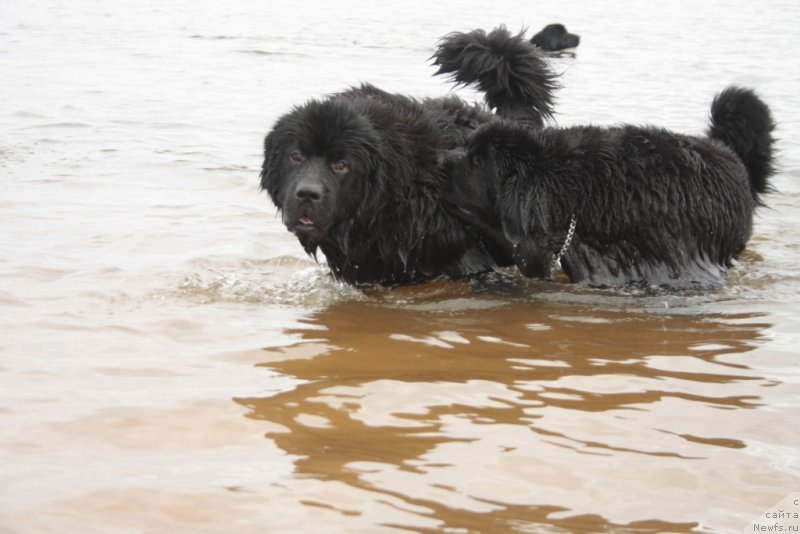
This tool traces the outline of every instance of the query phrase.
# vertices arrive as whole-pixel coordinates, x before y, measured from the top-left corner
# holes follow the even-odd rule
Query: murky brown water
[[[6,458],[28,465],[14,474],[32,478],[14,483],[17,500],[7,494],[0,524],[25,526],[20,530],[101,531],[225,531],[384,531],[393,527],[423,531],[546,531],[691,532],[708,529],[732,531],[749,522],[797,487],[797,431],[787,410],[800,395],[794,353],[770,344],[777,328],[770,316],[727,301],[710,305],[701,297],[623,295],[509,281],[440,282],[345,299],[299,318],[279,346],[256,350],[236,350],[168,366],[91,368],[89,407],[66,403],[77,414],[58,414],[59,393],[41,394],[3,411],[5,421],[25,430],[3,448]],[[147,405],[110,406],[108,388],[139,382],[132,394],[153,397]],[[229,398],[232,366],[266,390]],[[44,371],[19,376],[30,384],[56,379]],[[198,391],[187,387],[191,374],[215,381]],[[775,306],[773,314],[794,313],[789,306]],[[175,389],[175,399],[165,399],[165,385]],[[54,483],[66,486],[53,499]],[[187,321],[187,333],[198,328]]]
[[[304,496],[304,505],[389,525],[458,529],[483,532],[551,527],[575,531],[600,531],[617,528],[688,532],[700,524],[736,527],[779,500],[799,482],[796,476],[786,472],[773,453],[796,448],[796,430],[763,408],[792,401],[800,392],[797,384],[784,384],[758,367],[765,355],[754,355],[771,325],[761,315],[744,312],[678,315],[647,312],[607,312],[588,307],[508,300],[511,296],[484,298],[450,296],[446,286],[422,290],[440,294],[429,302],[413,290],[413,304],[394,294],[388,302],[355,302],[333,306],[309,317],[307,325],[291,331],[302,337],[294,346],[264,352],[263,368],[304,381],[294,389],[274,396],[237,398],[249,417],[266,422],[268,439],[295,458],[296,478],[313,480],[319,492]],[[794,358],[786,353],[768,359],[791,365]],[[771,445],[759,451],[766,434]]]
[[[798,3],[773,0],[755,9],[745,1],[591,4],[567,1],[546,8],[521,1],[500,2],[490,15],[480,1],[452,6],[409,1],[392,5],[346,3],[158,2],[147,0],[126,5],[48,0],[0,5],[0,250],[0,533],[333,532],[743,532],[772,505],[800,489],[800,311],[800,231],[800,72],[796,67]],[[693,134],[703,130],[711,96],[730,82],[754,87],[774,107],[782,164],[767,209],[759,210],[753,240],[725,289],[705,294],[675,295],[593,291],[561,283],[533,283],[509,275],[364,292],[336,284],[306,257],[257,186],[262,137],[273,120],[294,103],[365,79],[395,91],[433,96],[447,91],[426,62],[436,38],[449,31],[497,25],[536,27],[559,19],[583,36],[577,57],[557,60],[565,84],[558,103],[559,123],[651,122]]]

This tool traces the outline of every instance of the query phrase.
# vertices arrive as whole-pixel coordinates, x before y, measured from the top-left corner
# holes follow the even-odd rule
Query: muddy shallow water
[[[771,507],[800,488],[800,370],[798,366],[800,273],[800,151],[796,3],[695,2],[533,5],[523,2],[445,4],[271,3],[236,1],[210,6],[192,2],[109,4],[50,0],[32,5],[6,3],[0,10],[0,181],[0,532],[597,532],[742,532]],[[731,83],[754,87],[772,107],[779,126],[780,169],[747,251],[718,292],[682,294],[605,291],[519,279],[511,270],[471,281],[439,281],[391,290],[356,290],[335,282],[303,252],[257,187],[262,137],[276,118],[293,104],[365,80],[390,90],[425,96],[448,92],[427,61],[437,38],[450,31],[505,24],[534,29],[558,20],[583,36],[576,56],[553,59],[564,86],[557,105],[559,124],[653,123],[693,134],[703,133],[712,95]]]

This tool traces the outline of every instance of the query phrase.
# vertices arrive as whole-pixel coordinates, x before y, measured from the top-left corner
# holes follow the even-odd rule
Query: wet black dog
[[[531,43],[548,52],[554,52],[576,48],[580,42],[580,35],[569,33],[563,24],[549,24],[531,38]]]
[[[454,179],[454,189],[446,194],[455,213],[505,250],[527,277],[549,278],[556,259],[572,281],[603,287],[630,285],[657,286],[677,289],[717,287],[723,283],[723,274],[744,247],[751,234],[753,211],[762,203],[760,195],[770,190],[768,179],[773,172],[773,121],[768,107],[750,90],[732,87],[719,94],[712,103],[709,137],[690,137],[651,127],[624,126],[605,128],[586,126],[532,130],[505,121],[481,126],[469,140],[466,153],[456,151],[445,164]]]
[[[411,283],[442,276],[453,277],[467,276],[512,263],[509,257],[491,243],[485,243],[467,232],[462,222],[443,207],[441,195],[445,177],[436,159],[441,151],[464,146],[468,135],[480,125],[502,117],[539,127],[552,113],[552,94],[556,82],[543,55],[520,35],[513,36],[502,27],[490,32],[453,33],[442,40],[436,51],[433,64],[440,66],[438,74],[450,74],[458,84],[475,85],[484,95],[488,106],[498,113],[453,97],[419,100],[386,92],[367,84],[297,107],[280,118],[266,137],[261,184],[281,212],[286,228],[295,234],[307,253],[323,252],[333,275],[347,283],[393,285]]]

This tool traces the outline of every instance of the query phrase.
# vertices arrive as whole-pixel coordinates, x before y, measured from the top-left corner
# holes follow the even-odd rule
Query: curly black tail
[[[720,141],[732,148],[747,168],[754,196],[758,199],[758,195],[770,191],[769,178],[775,171],[774,164],[774,140],[772,135],[775,125],[769,108],[752,90],[731,86],[722,91],[714,100],[711,107],[709,137]]]
[[[513,36],[503,25],[487,33],[481,29],[466,33],[454,32],[441,39],[432,58],[439,68],[436,74],[449,74],[454,82],[464,86],[473,85],[483,93],[487,104],[500,116],[511,119],[527,121],[540,128],[553,114],[554,93],[558,86],[555,75],[551,70],[547,59],[542,52],[523,37],[522,33]]]

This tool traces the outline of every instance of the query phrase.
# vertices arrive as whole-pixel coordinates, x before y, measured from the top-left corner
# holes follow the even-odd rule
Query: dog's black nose
[[[297,185],[295,193],[300,200],[311,202],[317,202],[321,200],[323,195],[323,189],[321,184],[313,183],[303,182]]]

